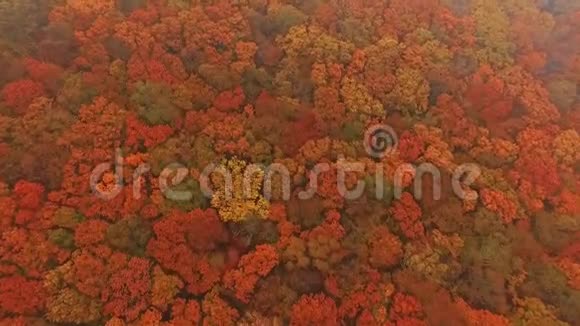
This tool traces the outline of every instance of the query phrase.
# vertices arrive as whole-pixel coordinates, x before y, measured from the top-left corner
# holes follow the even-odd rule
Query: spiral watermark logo
[[[378,159],[382,158],[392,153],[397,149],[398,143],[398,137],[393,128],[385,124],[377,124],[368,128],[365,133],[363,139],[365,150],[369,156]]]

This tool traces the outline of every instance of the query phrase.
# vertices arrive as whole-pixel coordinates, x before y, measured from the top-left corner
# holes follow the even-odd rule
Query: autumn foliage
[[[549,326],[580,325],[580,8],[578,0],[311,0],[301,1],[279,0],[0,0],[0,326],[70,325],[141,326],[226,326],[230,325],[357,326],[487,325]],[[365,133],[376,125],[389,125],[395,135],[388,152],[371,155]],[[467,165],[479,172],[472,180],[456,173]],[[344,172],[344,164],[355,164],[357,168]]]

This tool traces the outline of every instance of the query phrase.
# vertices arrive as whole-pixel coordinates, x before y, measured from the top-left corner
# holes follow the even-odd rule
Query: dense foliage
[[[580,325],[580,1],[571,0],[0,0],[0,325],[296,325],[397,325]],[[364,147],[364,131],[377,123],[390,125],[400,138],[397,150],[381,158],[369,156]],[[475,163],[482,172],[471,186],[476,196],[461,199],[451,190],[451,175],[463,163]],[[435,180],[425,177],[422,198],[415,195],[413,166],[430,163],[442,173],[442,198],[436,199],[430,189]],[[360,162],[363,170],[347,173],[348,189],[365,179],[365,194],[356,199],[343,198],[336,187],[342,160]],[[253,164],[285,166],[291,174],[289,186],[278,176],[265,183],[269,172],[259,168],[245,184],[244,173]],[[211,174],[212,196],[204,196],[204,169],[210,164],[232,173],[232,180]],[[94,168],[107,162],[112,164],[96,181],[97,191],[119,191],[109,200],[95,195],[90,183]],[[397,168],[406,164],[411,168],[403,178],[403,193],[396,195]],[[315,179],[310,173],[318,162],[330,166]],[[375,196],[374,184],[385,181],[383,197]],[[306,200],[301,194],[314,182],[317,191]],[[191,194],[179,200],[167,196],[167,186],[176,194]],[[111,166],[123,160],[120,174]],[[170,176],[169,185],[159,181]]]

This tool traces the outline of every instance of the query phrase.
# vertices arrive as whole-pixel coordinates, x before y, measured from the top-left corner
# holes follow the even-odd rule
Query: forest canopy
[[[211,326],[246,325],[336,326],[501,325],[531,326],[580,325],[580,0],[0,0],[0,325]],[[478,171],[472,178],[455,178],[464,169]]]

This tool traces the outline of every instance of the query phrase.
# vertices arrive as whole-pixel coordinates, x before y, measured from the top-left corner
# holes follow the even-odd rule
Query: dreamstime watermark
[[[423,197],[423,179],[427,175],[432,177],[432,195],[434,200],[441,199],[442,176],[439,168],[429,162],[416,165],[407,163],[399,165],[395,170],[392,184],[387,185],[382,160],[396,152],[399,138],[392,127],[381,124],[371,127],[364,134],[363,145],[368,155],[377,160],[374,167],[374,189],[376,200],[384,199],[388,189],[392,189],[392,195],[398,200],[406,187],[412,185],[413,196],[419,200]],[[278,163],[268,165],[258,164],[248,164],[244,169],[242,176],[241,189],[234,189],[234,174],[223,165],[212,163],[204,168],[198,179],[202,195],[210,200],[214,194],[211,177],[219,174],[223,179],[223,186],[219,189],[224,200],[231,200],[236,192],[246,199],[252,196],[253,183],[257,174],[262,176],[261,190],[264,198],[270,200],[273,196],[274,177],[278,175],[282,194],[279,199],[287,201],[291,199],[291,173],[285,165]],[[302,191],[298,192],[298,199],[308,200],[318,193],[319,177],[324,173],[336,170],[336,190],[345,200],[355,200],[361,198],[367,189],[367,183],[357,177],[355,185],[349,176],[358,175],[370,176],[365,171],[366,166],[364,162],[349,161],[340,156],[335,163],[319,163],[313,166],[308,173],[308,183]],[[110,200],[120,195],[124,187],[124,159],[121,152],[118,148],[115,155],[114,166],[110,163],[99,164],[92,172],[90,178],[90,185],[94,194],[104,200]],[[167,199],[174,201],[191,201],[194,197],[194,192],[178,188],[190,175],[190,169],[179,163],[173,163],[166,166],[159,175],[157,184],[160,190]],[[478,193],[470,188],[482,171],[476,164],[467,163],[456,167],[451,174],[451,186],[454,194],[461,199],[470,201],[478,198]],[[142,194],[143,177],[152,170],[148,164],[142,163],[135,168],[132,177],[132,194],[135,199],[140,199]],[[413,178],[411,183],[408,179],[409,175]]]

